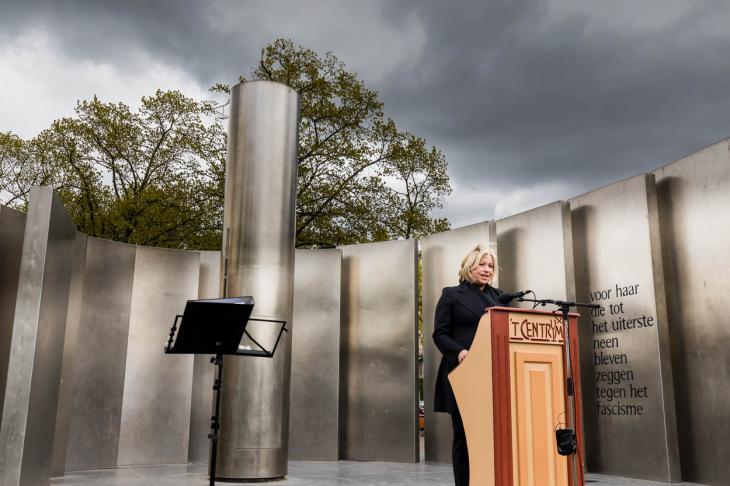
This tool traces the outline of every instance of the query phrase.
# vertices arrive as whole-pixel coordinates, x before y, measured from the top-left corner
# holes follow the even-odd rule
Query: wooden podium
[[[576,424],[568,424],[564,332],[561,315],[549,312],[494,306],[482,317],[469,353],[462,363],[448,375],[463,420],[469,453],[470,486],[571,486],[584,484],[582,410],[578,356],[577,313],[569,314],[571,359],[575,386]],[[575,458],[578,480],[574,481],[567,457],[557,454],[555,429],[567,427],[575,429],[577,436],[578,452]]]

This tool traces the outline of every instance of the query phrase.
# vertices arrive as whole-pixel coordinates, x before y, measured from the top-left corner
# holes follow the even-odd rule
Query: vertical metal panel
[[[296,250],[295,255],[295,271],[292,346],[292,368],[290,410],[290,438],[289,449],[290,459],[299,460],[337,461],[338,456],[339,353],[340,345],[340,312],[342,252],[338,250]]]
[[[26,215],[7,207],[0,206],[0,422],[1,422],[4,399],[12,332],[21,262]]]
[[[495,252],[497,247],[496,227],[494,222],[483,222],[429,236],[420,240],[422,260],[423,343],[425,426],[425,461],[447,463],[451,463],[451,448],[452,436],[450,415],[433,412],[433,397],[435,382],[441,355],[433,342],[432,336],[434,329],[434,317],[436,305],[444,287],[458,285],[458,274],[461,261],[466,253],[470,251],[476,244],[486,244]]]
[[[78,349],[77,345],[82,302],[83,285],[86,254],[87,236],[77,231],[75,241],[75,246],[73,254],[68,256],[73,260],[64,342],[59,395],[55,429],[51,472],[51,476],[60,476],[64,474],[69,429],[72,411],[73,378],[76,359]]]
[[[135,262],[121,420],[118,459],[119,465],[187,463],[193,370],[193,357],[189,355],[164,355],[163,350],[175,315],[183,312],[186,300],[197,298],[198,292],[200,257],[198,252],[142,247],[137,247]]]
[[[210,361],[211,355],[195,355],[192,391],[191,416],[188,461],[193,462],[204,462],[208,460],[210,441],[208,437],[211,423],[214,374],[214,366]],[[200,269],[198,298],[216,298],[220,296],[220,285],[221,251],[202,251],[200,255]]]
[[[84,265],[83,292],[75,361],[73,372],[73,389],[65,466],[66,471],[73,471],[116,467],[118,450],[125,374],[125,369],[136,246],[95,238],[88,238]]]
[[[499,251],[500,282],[501,288],[508,292],[531,289],[541,298],[562,299],[575,300],[575,292],[571,222],[568,202],[559,201],[496,221],[497,237]],[[515,302],[513,306],[531,308],[532,304]]]
[[[25,228],[21,266],[14,319],[2,422],[0,426],[0,484],[7,486],[26,485],[33,486],[47,485],[50,471],[63,351],[65,324],[73,258],[75,232],[73,223],[51,188],[32,188]]]
[[[232,88],[227,163],[224,226],[224,257],[227,263],[226,296],[251,295],[256,299],[252,317],[291,321],[293,300],[298,100],[297,92],[284,85],[266,81],[240,83]],[[230,357],[225,359],[221,411],[221,430],[217,476],[232,479],[248,479],[280,477],[287,473],[291,340],[286,335],[273,359]],[[250,323],[248,328],[266,344],[273,344],[278,330],[270,324]]]
[[[725,140],[655,171],[659,203],[667,292],[677,406],[679,442],[683,479],[708,484],[730,484],[729,442],[730,426],[727,385],[730,381],[730,330],[727,317],[728,311],[727,296],[730,292],[730,219],[727,214],[730,203],[730,141]]]
[[[582,313],[581,358],[588,471],[624,476],[665,481],[679,481],[679,465],[670,356],[666,338],[667,330],[666,307],[655,189],[653,175],[640,175],[591,192],[571,200],[577,299],[591,301],[604,305],[606,316]],[[641,319],[642,327],[630,319]]]
[[[350,460],[371,460],[401,462],[417,462],[419,456],[417,418],[417,326],[416,243],[413,239],[341,247],[343,254],[342,287],[342,311],[340,384],[340,458]]]

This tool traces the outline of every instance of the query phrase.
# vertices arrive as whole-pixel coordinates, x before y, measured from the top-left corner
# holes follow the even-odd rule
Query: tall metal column
[[[252,295],[256,301],[252,317],[286,320],[290,329],[293,303],[296,181],[297,177],[298,95],[292,88],[266,80],[238,84],[232,88],[226,175],[223,253],[223,291],[226,296]],[[287,475],[288,443],[288,420],[291,349],[290,335],[286,335],[274,358],[225,357],[221,411],[221,429],[216,477],[223,479],[260,479],[281,477]],[[248,328],[265,345],[275,342],[277,327],[251,321]]]

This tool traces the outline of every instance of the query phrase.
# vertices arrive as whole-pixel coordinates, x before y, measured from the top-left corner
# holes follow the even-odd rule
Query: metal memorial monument
[[[78,234],[61,203],[50,188],[34,188],[27,214],[0,206],[0,486],[45,486],[52,475],[131,464],[207,462],[212,370],[206,356],[162,356],[170,321],[188,299],[252,294],[257,301],[253,316],[293,322],[274,359],[230,358],[225,369],[218,479],[268,479],[286,476],[288,459],[418,461],[417,396],[417,242],[413,240],[372,243],[325,250],[294,250],[294,200],[296,193],[297,96],[290,88],[266,81],[235,86],[232,94],[223,252],[202,252],[139,247]],[[450,462],[450,417],[432,413],[433,380],[439,355],[431,341],[434,308],[443,287],[456,284],[459,259],[477,243],[488,244],[499,253],[499,286],[507,291],[531,289],[543,297],[602,303],[603,311],[583,312],[579,329],[588,473],[730,486],[730,464],[725,455],[730,428],[728,397],[730,333],[725,318],[730,277],[730,218],[730,140],[725,140],[658,169],[572,198],[499,219],[421,238],[424,336],[425,460]]]
[[[232,88],[227,158],[222,259],[223,263],[222,297],[250,295],[257,301],[251,318],[276,319],[291,322],[293,299],[295,208],[297,171],[298,95],[292,88],[265,80],[238,84]],[[286,338],[276,356],[270,360],[239,357],[229,359],[224,370],[221,411],[222,424],[217,475],[221,479],[254,479],[283,477],[287,474],[289,398],[291,339]],[[276,329],[254,322],[249,329],[271,347],[276,337]]]

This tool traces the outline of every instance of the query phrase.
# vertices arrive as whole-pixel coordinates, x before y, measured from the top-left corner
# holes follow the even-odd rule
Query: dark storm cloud
[[[426,138],[445,152],[455,185],[467,191],[499,186],[504,193],[514,188],[548,185],[565,187],[550,194],[564,198],[663,165],[730,134],[730,9],[724,2],[642,1],[585,2],[578,0],[529,0],[455,1],[394,0],[387,2],[203,2],[190,0],[102,2],[90,0],[36,2],[5,0],[0,11],[0,41],[30,28],[44,28],[60,51],[70,58],[131,64],[139,52],[185,69],[206,87],[216,82],[231,82],[254,66],[263,45],[282,35],[321,52],[331,50],[381,94],[387,114],[403,128]],[[460,224],[490,217],[496,203],[491,199],[471,221],[462,216]],[[392,56],[398,48],[406,50],[405,62]]]
[[[433,135],[449,156],[452,175],[464,180],[488,169],[491,179],[506,184],[563,178],[576,190],[585,190],[663,165],[730,134],[730,98],[727,94],[730,78],[730,39],[726,21],[717,22],[713,19],[728,19],[727,8],[720,3],[693,3],[696,7],[660,26],[644,25],[638,30],[622,22],[626,18],[657,15],[664,8],[672,8],[663,2],[628,3],[626,11],[594,16],[585,11],[573,11],[570,2],[509,1],[459,3],[459,9],[450,2],[392,2],[392,9],[416,11],[428,34],[422,61],[409,72],[395,74],[380,89],[389,109],[417,133]]]
[[[251,65],[257,57],[261,46],[251,45],[249,33],[224,33],[216,29],[216,23],[220,21],[211,7],[212,3],[190,0],[158,1],[134,0],[114,1],[80,0],[67,1],[3,0],[0,39],[11,37],[28,30],[37,29],[49,34],[51,42],[64,56],[78,60],[133,65],[132,59],[142,52],[155,59],[181,67],[205,84],[235,81],[240,73],[231,53],[242,52],[249,56],[246,65]]]

